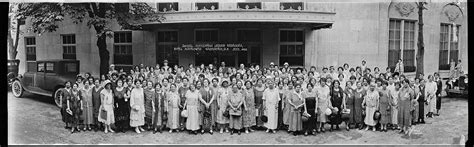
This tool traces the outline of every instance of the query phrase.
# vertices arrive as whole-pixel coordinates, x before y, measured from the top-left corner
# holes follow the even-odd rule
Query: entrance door
[[[250,59],[250,64],[254,65],[256,64],[260,65],[261,63],[261,47],[259,46],[249,46],[248,48],[249,50],[247,51],[251,54],[249,55]]]

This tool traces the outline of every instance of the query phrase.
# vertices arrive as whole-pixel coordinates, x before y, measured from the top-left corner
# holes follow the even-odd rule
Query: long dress
[[[381,118],[380,123],[383,124],[388,124],[390,122],[391,118],[389,114],[390,110],[391,110],[390,107],[389,90],[387,89],[383,90],[382,88],[379,92],[380,96],[379,106],[380,108],[379,112],[381,113]]]
[[[71,99],[71,89],[62,89],[62,107],[61,109],[62,121],[66,123],[72,123],[73,121],[73,116],[66,112],[67,108],[68,101],[66,101]]]
[[[367,95],[365,96],[364,101],[363,103],[366,104],[365,110],[366,114],[366,116],[364,120],[365,124],[369,126],[375,126],[376,124],[375,120],[373,118],[375,112],[377,108],[377,106],[379,102],[379,97],[380,97],[378,92],[376,91],[367,91]]]
[[[179,127],[179,123],[180,111],[179,107],[180,101],[180,97],[178,93],[177,92],[173,92],[169,91],[171,92],[167,92],[166,96],[168,117],[167,126],[168,127],[171,129],[178,129]]]
[[[180,113],[182,112],[184,108],[184,104],[186,100],[185,94],[186,94],[188,90],[189,92],[189,87],[183,87],[185,86],[181,87],[178,89],[178,93],[180,96],[180,106],[181,104],[182,108],[180,108]],[[183,117],[180,114],[180,127],[184,128],[185,122],[187,118]],[[191,80],[190,78],[189,80]]]
[[[93,111],[92,94],[92,89],[90,86],[89,89],[82,88],[84,89],[81,90],[83,105],[83,111],[82,115],[84,122],[82,123],[86,124],[90,124],[89,125],[94,123],[93,115]]]
[[[354,89],[354,110],[351,110],[351,113],[353,113],[353,115],[355,123],[359,124],[363,124],[364,119],[363,114],[362,112],[366,110],[362,109],[362,103],[364,99],[364,98],[367,93],[365,90],[361,89],[360,90],[356,89],[355,91]]]
[[[400,126],[409,127],[411,126],[411,122],[412,118],[410,112],[412,108],[411,104],[413,103],[411,102],[414,97],[414,91],[410,88],[402,88],[399,93],[399,99],[400,97],[399,105],[399,109],[398,118],[399,122],[398,123]]]
[[[135,88],[131,91],[130,100],[130,105],[132,109],[130,113],[130,126],[133,127],[143,126],[144,124],[145,113],[144,95],[144,89],[142,88]]]
[[[243,126],[246,127],[251,127],[256,125],[256,121],[255,117],[256,117],[254,97],[254,91],[251,89],[244,89],[243,91],[245,99],[245,105],[243,113]]]
[[[81,91],[77,91],[71,90],[71,95],[69,101],[70,110],[72,111],[72,123],[73,127],[79,125],[80,121],[80,118],[82,114],[81,105],[82,98],[81,95]]]
[[[256,110],[257,118],[256,123],[257,121],[257,126],[263,126],[264,124],[264,122],[259,118],[262,117],[264,112],[263,103],[263,93],[265,89],[264,87],[260,88],[256,87],[254,89],[255,98]]]
[[[265,100],[265,104],[264,104],[266,109],[264,110],[264,114],[267,116],[268,120],[264,125],[267,129],[276,129],[278,124],[278,101],[280,101],[281,100],[277,89],[266,89],[263,93],[262,101],[263,100]]]
[[[437,83],[433,81],[434,82],[427,82],[425,85],[426,100],[427,100],[429,105],[428,106],[429,111],[427,112],[435,112],[436,108],[436,95],[437,87]]]
[[[313,90],[314,91],[308,92],[310,91],[304,91],[302,95],[305,100],[306,110],[307,108],[307,113],[311,115],[308,120],[309,121],[303,122],[303,128],[307,131],[311,131],[316,128],[317,117],[315,112],[316,110],[316,108],[317,92]]]
[[[335,125],[339,125],[342,121],[341,116],[343,100],[344,90],[343,92],[342,88],[338,87],[338,91],[332,89],[330,94],[331,96],[330,100],[332,105],[332,107],[338,108],[338,112],[335,114],[331,114],[330,117],[331,118],[330,120],[331,124]]]
[[[153,122],[153,103],[157,103],[153,100],[155,99],[155,94],[154,89],[144,89],[144,93],[145,115],[145,124],[151,126]]]
[[[325,113],[326,109],[330,106],[330,101],[329,97],[330,91],[329,87],[325,86],[323,87],[318,88],[318,101],[317,99],[318,103],[317,109],[319,114],[318,113],[318,118],[319,122],[326,123],[327,121],[327,117]]]
[[[424,112],[425,100],[425,88],[424,86],[420,86],[420,95],[418,99],[419,110],[418,115],[419,116],[417,120],[417,121],[421,121],[422,119],[424,122],[425,110]],[[439,104],[438,102],[437,104]]]
[[[391,114],[391,123],[392,125],[396,125],[398,124],[398,120],[399,104],[399,91],[398,91],[394,89],[393,90],[389,90],[390,96]]]
[[[279,128],[283,126],[284,125],[283,120],[283,111],[285,102],[283,101],[285,100],[284,97],[286,90],[284,89],[278,89],[279,91],[280,98],[283,100],[279,101],[278,106],[278,122]]]
[[[201,96],[201,95],[198,90],[193,91],[195,92],[189,91],[185,94],[186,100],[186,108],[188,115],[186,122],[186,127],[188,130],[195,131],[199,129],[200,129],[199,114],[198,110],[200,105],[199,100],[199,99]]]
[[[103,88],[101,87],[94,86],[92,89],[92,96],[93,112],[93,118],[94,124],[98,124],[98,118],[101,104],[101,100],[100,93],[101,92]]]
[[[98,118],[100,122],[101,122],[107,125],[113,124],[115,121],[114,112],[113,91],[111,90],[109,91],[105,89],[101,91],[101,96],[103,97],[102,110],[103,108],[106,112],[106,119],[102,119],[101,117]],[[101,115],[102,111],[100,111],[99,113],[99,117]]]
[[[346,97],[346,109],[348,109],[350,110],[349,119],[349,123],[353,124],[356,123],[355,118],[355,96],[354,92],[355,90],[350,87],[346,87],[345,91]]]
[[[153,119],[152,121],[153,127],[161,127],[163,122],[162,123],[163,106],[164,93],[161,91],[157,92],[155,92],[154,97],[154,104],[153,106],[155,110],[155,112],[153,112]]]
[[[296,108],[290,105],[289,112],[290,110],[289,119],[289,130],[292,131],[300,131],[303,129],[302,116],[302,111],[303,107]],[[292,92],[292,93],[288,95],[287,100],[294,104],[296,106],[303,104],[304,104],[305,99],[302,98],[301,94],[294,92]]]
[[[219,124],[228,124],[229,122],[229,118],[223,115],[226,110],[228,105],[227,100],[228,102],[228,96],[230,93],[229,89],[227,88],[220,88],[218,91],[219,94],[218,95],[217,101],[218,101],[217,121],[215,121]]]
[[[240,92],[235,92],[237,93],[231,92],[229,95],[228,103],[233,107],[237,109],[237,111],[241,111],[242,113],[242,107],[244,107],[243,102],[244,104],[244,97],[242,93]],[[242,115],[239,116],[231,115],[230,116],[229,128],[234,129],[238,129],[236,130],[242,129],[242,124],[243,122]],[[243,103],[239,106],[241,107],[238,107],[240,103]],[[229,109],[229,111],[234,111],[231,109]]]
[[[217,122],[217,113],[218,109],[217,102],[219,87],[210,87],[211,93],[211,94],[214,98],[214,100],[212,102],[210,107],[211,109],[213,124],[216,124]]]
[[[128,92],[128,88],[124,88],[121,90],[117,90],[117,88],[115,88],[114,91],[114,97],[115,105],[118,106],[115,110],[115,125],[118,127],[124,128],[128,127],[129,123],[130,113],[130,107],[129,102],[127,98],[125,98],[126,93]]]
[[[213,120],[213,115],[211,105],[208,109],[203,103],[200,103],[200,108],[202,112],[200,118],[202,118],[201,121],[202,129],[206,129],[208,130],[212,128],[214,124],[215,120]],[[209,103],[213,96],[210,88],[206,90],[206,88],[201,88],[200,91],[201,96],[203,100],[207,103]]]
[[[290,95],[294,90],[286,90],[284,94],[283,93],[283,97],[281,97],[282,100],[281,101],[282,105],[284,105],[282,112],[283,111],[282,117],[283,115],[283,124],[288,125],[289,125],[290,118],[289,118],[291,111],[291,107],[290,109],[291,105],[287,102],[289,101],[287,100]]]

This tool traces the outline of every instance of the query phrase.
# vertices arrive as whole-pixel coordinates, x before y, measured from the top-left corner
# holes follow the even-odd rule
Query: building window
[[[240,42],[260,42],[261,40],[261,35],[260,30],[238,30],[237,33],[237,41]]]
[[[34,71],[36,70],[36,62],[35,64],[36,58],[36,41],[35,37],[25,37],[25,44],[26,54],[27,68],[27,72]]]
[[[195,42],[218,42],[218,30],[196,30],[195,33]]]
[[[54,73],[54,63],[46,63],[46,72],[49,73]]]
[[[114,32],[114,64],[125,65],[132,65],[133,63],[132,44],[132,32]]]
[[[75,34],[71,34],[67,35],[61,35],[62,39],[63,53],[63,59],[76,59],[76,45]]]
[[[174,47],[178,46],[178,31],[159,31],[157,35],[157,42],[158,42],[156,54],[156,63],[160,64],[162,65],[164,60],[168,60],[168,65],[177,65],[179,61],[179,56],[178,51],[174,51]]]
[[[280,10],[304,10],[303,3],[304,2],[281,2],[280,5]]]
[[[157,7],[159,12],[171,12],[178,11],[178,2],[174,2],[170,3],[158,3],[158,6]]]
[[[261,3],[259,2],[250,2],[252,3],[246,2],[239,2],[238,4],[237,2],[237,7],[238,9],[247,10],[257,10],[261,9]]]
[[[439,70],[449,70],[450,68],[450,61],[454,61],[456,63],[458,60],[459,51],[458,48],[458,42],[459,38],[457,38],[459,35],[459,30],[460,26],[456,24],[456,29],[453,31],[453,25],[451,24],[441,24],[440,29],[440,41],[439,62]],[[454,39],[453,33],[455,30],[456,32],[456,39]]]
[[[218,4],[217,2],[212,2],[210,3],[196,3],[196,5],[195,6],[197,10],[218,10],[219,5]]]
[[[399,59],[402,59],[404,64],[404,72],[413,72],[416,70],[415,63],[415,21],[405,20],[399,20],[391,19],[389,25],[389,47],[388,64],[390,68],[394,69]]]
[[[284,62],[288,62],[290,65],[295,66],[303,66],[304,64],[304,41],[303,30],[280,30],[280,40],[279,44],[280,50],[280,65],[283,65]]]
[[[44,63],[42,62],[38,63],[37,64],[37,72],[44,72],[45,70]]]

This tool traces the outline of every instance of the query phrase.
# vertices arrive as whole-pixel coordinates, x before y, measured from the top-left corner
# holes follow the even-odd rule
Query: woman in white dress
[[[168,116],[167,125],[168,126],[170,130],[169,132],[172,133],[172,131],[177,130],[179,127],[179,121],[180,113],[179,115],[180,102],[180,98],[178,93],[176,89],[178,89],[177,88],[175,84],[171,84],[170,87],[170,91],[168,92],[166,92],[166,100],[167,102],[165,106],[166,107],[165,110],[166,111]]]
[[[317,101],[318,101],[317,110],[318,120],[319,124],[317,132],[325,132],[324,125],[327,121],[327,116],[325,113],[327,108],[333,109],[330,99],[330,91],[329,86],[326,85],[327,81],[327,79],[325,78],[321,78],[320,81],[320,87],[316,89],[318,98]]]
[[[113,92],[111,88],[112,84],[111,81],[107,80],[104,82],[105,88],[105,89],[101,91],[100,95],[101,95],[102,102],[101,109],[99,110],[106,110],[104,111],[100,111],[99,113],[99,118],[98,118],[100,122],[104,123],[105,127],[104,133],[108,133],[108,131],[109,131],[113,133],[115,131],[111,129],[110,125],[114,123],[115,123],[114,110]],[[105,119],[101,117],[103,112],[106,112],[106,117]]]
[[[197,89],[196,91],[196,88],[194,84],[191,84],[189,88],[191,89],[185,94],[186,99],[185,106],[185,110],[187,110],[188,116],[187,114],[186,128],[194,134],[197,135],[197,130],[201,129],[200,128],[199,115],[198,109],[200,105],[199,100],[201,97],[201,95]]]
[[[130,116],[130,125],[131,127],[135,127],[135,132],[140,133],[142,132],[140,131],[146,131],[140,126],[143,126],[145,117],[144,91],[141,85],[141,81],[140,80],[136,80],[135,83],[135,88],[131,91],[130,100],[130,104],[132,111],[131,109]]]
[[[375,85],[373,84],[371,84],[369,88],[369,91],[367,91],[367,95],[365,97],[362,103],[363,107],[365,107],[366,116],[364,120],[364,121],[367,126],[366,130],[370,130],[369,129],[370,126],[374,132],[376,123],[374,119],[373,118],[375,111],[379,109],[379,92],[377,91],[375,91]]]
[[[222,83],[222,87],[218,89],[217,102],[218,107],[217,116],[217,124],[220,125],[220,133],[222,134],[225,127],[225,132],[228,132],[228,127],[227,129],[226,125],[229,124],[229,118],[223,115],[226,110],[228,105],[227,100],[228,102],[228,95],[230,94],[230,90],[228,87],[228,81],[223,81]]]
[[[267,129],[266,131],[267,133],[271,131],[272,133],[276,133],[275,130],[277,128],[278,124],[278,103],[281,99],[280,98],[278,89],[274,87],[274,84],[272,80],[269,80],[268,83],[267,82],[269,88],[264,91],[263,94],[263,98],[262,96],[264,107],[264,114],[267,116],[268,120],[264,125]]]

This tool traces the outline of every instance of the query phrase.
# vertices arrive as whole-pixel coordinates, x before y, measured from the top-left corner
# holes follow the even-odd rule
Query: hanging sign
[[[174,47],[174,50],[177,51],[247,51],[247,48],[242,45],[244,44],[193,44],[183,44],[179,47]]]

